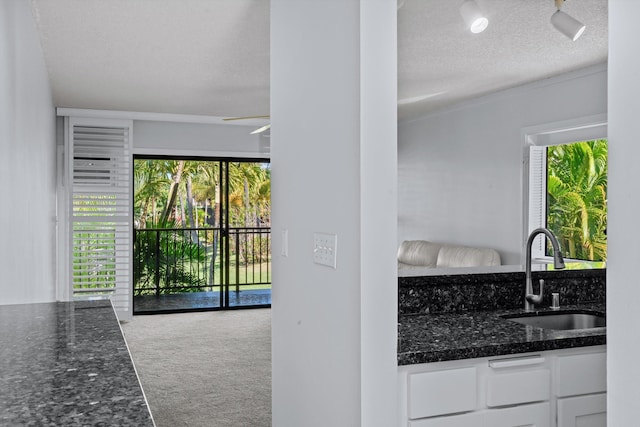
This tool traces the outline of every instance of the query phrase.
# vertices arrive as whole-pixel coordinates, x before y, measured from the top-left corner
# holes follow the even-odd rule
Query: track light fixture
[[[560,32],[575,42],[580,37],[586,28],[586,26],[569,15],[561,11],[561,7],[564,1],[565,0],[555,0],[557,11],[552,15],[551,20],[552,25]]]
[[[460,7],[460,13],[464,20],[466,24],[469,28],[472,33],[479,33],[483,31],[487,28],[488,24],[488,19],[484,15],[475,0],[465,0]]]

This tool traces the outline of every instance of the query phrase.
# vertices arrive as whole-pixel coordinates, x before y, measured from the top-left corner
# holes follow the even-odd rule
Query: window
[[[64,196],[66,203],[63,213],[70,220],[65,226],[67,245],[64,262],[69,270],[60,277],[71,284],[70,297],[75,299],[110,298],[121,321],[130,318],[132,309],[131,296],[131,177],[131,143],[132,123],[128,120],[109,120],[69,117],[65,119],[66,126]]]
[[[546,147],[546,225],[558,238],[565,256],[570,259],[602,262],[606,261],[607,247],[606,233],[607,221],[607,163],[608,145],[606,139],[593,140]],[[547,246],[546,255],[551,255]]]
[[[529,163],[527,184],[528,196],[528,223],[527,236],[534,228],[547,227],[558,239],[568,268],[595,268],[604,267],[607,255],[607,175],[608,145],[606,137],[606,124],[585,126],[569,126],[564,129],[545,132],[531,133],[527,134],[527,141],[530,145],[527,151]],[[540,236],[533,242],[532,255],[537,262],[547,263],[552,255],[552,248],[548,241]]]

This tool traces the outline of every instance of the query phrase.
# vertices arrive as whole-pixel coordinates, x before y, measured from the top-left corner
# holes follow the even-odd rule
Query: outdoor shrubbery
[[[601,139],[548,147],[547,152],[548,177],[547,182],[547,226],[559,239],[565,257],[593,261],[606,261],[607,253],[606,231],[607,227],[607,140]]]

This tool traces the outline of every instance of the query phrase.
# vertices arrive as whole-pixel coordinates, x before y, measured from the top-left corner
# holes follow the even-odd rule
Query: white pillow
[[[438,253],[442,245],[440,244],[422,240],[415,240],[411,241],[403,241],[398,250],[398,261],[402,263],[417,266],[436,267],[438,257]]]
[[[462,267],[491,266],[500,265],[501,261],[498,252],[493,249],[487,248],[478,248],[458,246],[451,246],[445,245],[439,250],[436,266],[441,268],[448,267]]]

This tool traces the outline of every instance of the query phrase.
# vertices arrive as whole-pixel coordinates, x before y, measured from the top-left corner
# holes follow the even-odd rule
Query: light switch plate
[[[314,233],[314,247],[313,251],[314,255],[314,262],[317,264],[328,266],[335,269],[337,265],[337,234],[319,233]]]

